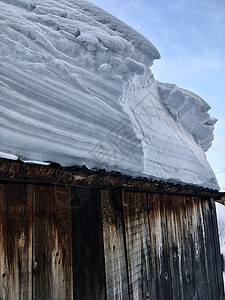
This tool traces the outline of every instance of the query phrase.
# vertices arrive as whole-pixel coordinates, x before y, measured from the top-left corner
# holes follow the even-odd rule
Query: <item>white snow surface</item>
[[[217,179],[220,185],[220,190],[221,192],[225,192],[225,172],[218,172],[217,175],[216,173]]]
[[[166,84],[155,81],[150,69],[154,60],[160,58],[158,51],[148,40],[124,23],[86,0],[31,0],[0,0],[1,9],[0,16],[0,156],[12,155],[26,161],[57,162],[63,166],[86,165],[88,168],[114,170],[133,176],[144,176],[179,183],[187,183],[215,189],[219,188],[214,174],[206,159],[205,152],[211,145],[215,120],[208,113],[210,106],[197,95],[170,84]]]

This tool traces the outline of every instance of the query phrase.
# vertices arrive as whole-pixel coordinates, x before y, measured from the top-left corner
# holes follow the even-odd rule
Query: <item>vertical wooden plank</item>
[[[201,288],[200,297],[211,300],[210,299],[214,298],[215,287],[214,287],[210,284],[211,280],[211,276],[209,270],[210,266],[210,262],[208,260],[207,249],[209,246],[209,241],[207,240],[206,227],[204,216],[204,205],[202,205],[202,200],[200,197],[196,197],[195,203],[199,213],[199,221],[198,231],[200,250],[199,249],[200,262],[200,266],[202,279],[200,284],[199,282],[199,284],[200,290]],[[200,276],[198,276],[198,280],[200,280]],[[207,203],[209,200],[208,198]],[[216,255],[216,253],[213,254]]]
[[[215,205],[215,201],[212,197],[210,200],[210,205],[212,220],[214,241],[215,249],[216,262],[217,270],[217,280],[218,292],[218,296],[220,300],[224,299],[225,297],[224,289],[223,276],[222,272],[223,272],[221,264],[219,237],[218,227],[216,209]]]
[[[73,254],[74,276],[74,299],[84,300],[85,299],[101,300],[106,298],[106,290],[104,256],[103,235],[102,222],[101,207],[100,190],[84,188],[72,188],[72,204],[73,208],[72,213],[73,235]]]
[[[3,295],[2,299],[32,299],[32,271],[31,267],[32,261],[32,186],[28,186],[24,184],[5,184],[4,191],[1,188],[1,212],[2,210],[1,217],[6,221],[1,221],[1,227],[5,236],[1,247],[3,251],[3,259],[5,263],[3,263],[3,268],[1,276],[4,282],[3,285]]]
[[[204,225],[206,245],[207,264],[208,270],[208,276],[209,278],[208,283],[210,290],[211,299],[224,299],[223,286],[222,271],[220,259],[220,251],[218,237],[218,232],[217,221],[215,211],[215,204],[209,199],[202,199],[202,206]]]
[[[33,245],[33,295],[34,299],[46,299],[51,300],[55,299],[66,300],[73,299],[72,256],[72,237],[71,214],[71,188],[63,186],[34,186],[34,212]]]
[[[184,207],[180,204],[183,204],[181,200],[183,198],[178,196],[164,195],[162,200],[165,202],[166,212],[166,217],[168,236],[168,250],[170,265],[171,275],[172,295],[173,299],[177,299],[181,300],[185,299],[184,296],[184,290],[182,274],[182,256],[184,255],[183,248],[183,244],[186,244],[186,239],[182,231],[182,224],[185,220],[183,212]],[[182,218],[180,221],[180,217]]]
[[[170,259],[173,299],[190,299],[190,297],[194,299],[211,299],[209,285],[206,251],[206,245],[203,216],[202,214],[201,199],[196,197],[172,196],[168,195],[164,196],[165,200],[167,216],[168,236],[168,243],[170,251]]]
[[[155,298],[153,297],[150,299],[168,300],[172,299],[171,270],[170,272],[169,255],[168,242],[167,229],[166,216],[165,203],[163,195],[154,195],[148,194],[149,219],[150,227],[151,245],[151,249],[152,263],[154,272],[153,275],[155,287],[155,291],[154,292]]]
[[[208,288],[208,277],[206,265],[205,250],[205,243],[204,236],[205,234],[204,229],[204,225],[202,221],[202,217],[201,204],[200,198],[196,197],[190,197],[191,205],[189,212],[190,215],[189,220],[189,241],[191,245],[192,260],[193,274],[193,283],[195,287],[195,298],[200,299],[210,299],[210,292]]]
[[[178,256],[174,258],[173,248],[170,253],[171,261],[171,267],[174,267],[171,272],[177,274],[178,270],[175,268],[179,268],[179,280],[180,293],[185,300],[194,299],[198,299],[196,291],[195,265],[194,261],[193,252],[193,245],[192,230],[193,232],[192,224],[190,227],[190,220],[192,213],[192,202],[190,197],[180,196],[170,196],[172,201],[171,206],[173,212],[176,229],[176,236],[173,232],[171,233],[172,237],[171,242],[173,242],[174,246],[177,250]],[[174,260],[178,259],[177,263],[173,264],[172,262]],[[170,247],[173,247],[173,244],[169,242]],[[169,234],[169,224],[168,226],[168,236]],[[176,293],[176,292],[173,288],[173,292]]]
[[[9,277],[8,270],[7,249],[7,216],[6,201],[5,188],[5,184],[0,184],[0,299],[3,300],[7,299],[8,291],[8,275]]]
[[[153,272],[150,268],[151,264],[150,257],[151,259],[150,250],[150,239],[148,217],[147,197],[145,193],[123,193],[123,205],[126,239],[127,259],[128,265],[129,283],[130,299],[150,299],[151,293],[151,273]]]
[[[103,230],[104,252],[105,259],[106,279],[107,300],[116,299],[122,299],[126,300],[129,299],[129,291],[127,271],[126,245],[124,228],[123,223],[123,215],[122,196],[120,190],[115,191],[105,190],[101,190],[101,206],[102,210]]]

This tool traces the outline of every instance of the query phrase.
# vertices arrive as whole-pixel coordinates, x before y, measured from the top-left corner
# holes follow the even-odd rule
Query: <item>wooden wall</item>
[[[71,299],[86,300],[116,299],[189,300],[195,299],[204,300],[220,300],[224,299],[217,227],[214,202],[208,198],[127,192],[123,190],[106,190],[57,186],[6,183],[0,185],[0,299],[52,299],[67,300]]]

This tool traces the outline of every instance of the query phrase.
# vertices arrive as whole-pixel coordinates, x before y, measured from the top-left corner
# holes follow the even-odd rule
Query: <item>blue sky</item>
[[[154,62],[152,69],[156,79],[163,82],[174,83],[178,86],[189,90],[197,94],[210,104],[211,107],[210,114],[218,119],[215,130],[215,139],[211,148],[207,153],[207,157],[219,180],[221,187],[225,189],[225,0],[156,0],[92,0],[92,2],[119,18],[141,33],[153,43],[159,51],[161,55],[161,59]]]

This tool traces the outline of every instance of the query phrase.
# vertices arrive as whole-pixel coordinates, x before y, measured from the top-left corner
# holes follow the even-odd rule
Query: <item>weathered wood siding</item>
[[[224,299],[219,246],[214,202],[209,198],[203,198],[183,196],[137,193],[128,193],[124,192],[120,194],[110,191],[102,191],[102,197],[104,242],[105,250],[106,282],[108,299],[144,299],[187,300],[194,299],[203,300]]]
[[[105,258],[106,287],[107,295],[107,299],[121,299],[125,300],[130,298],[129,292],[129,288],[127,260],[127,254],[123,212],[122,195],[120,191],[101,190],[101,202],[103,225],[104,254]]]
[[[31,299],[32,295],[32,191],[31,186],[22,184],[7,185],[1,184],[0,187],[0,261],[0,299]]]
[[[19,299],[53,299],[73,299],[72,266],[72,239],[71,210],[70,206],[63,205],[66,200],[71,198],[71,189],[66,187],[42,186],[37,186],[21,184],[0,184],[0,281],[0,299],[14,300]]]
[[[74,276],[74,299],[80,300],[81,299],[91,299],[96,300],[105,299],[105,276],[104,255],[101,212],[100,203],[100,191],[95,189],[79,188],[72,188],[72,205],[73,227],[73,254]]]
[[[50,300],[59,299],[72,299],[73,291],[72,284],[72,232],[71,211],[67,201],[71,199],[71,189],[66,187],[40,186],[34,186],[33,225],[33,299],[46,299]]]
[[[0,299],[57,299],[61,300],[112,299],[134,300],[138,299],[167,300],[220,300],[224,299],[217,225],[214,202],[210,198],[159,194],[152,194],[144,192],[129,192],[124,189],[110,190],[48,185],[1,183],[0,191]]]

